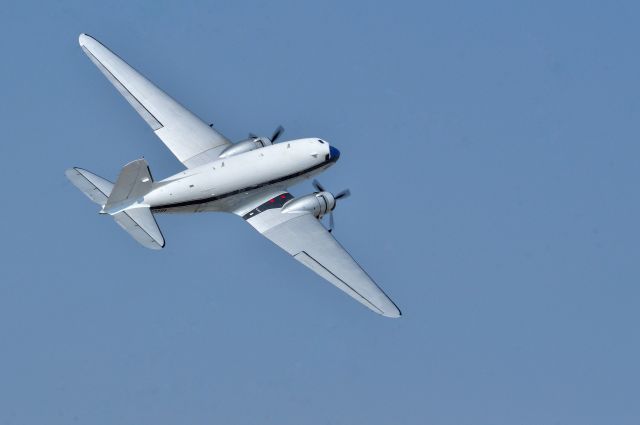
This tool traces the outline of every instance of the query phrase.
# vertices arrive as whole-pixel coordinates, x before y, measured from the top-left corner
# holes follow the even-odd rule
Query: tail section
[[[153,182],[147,162],[143,159],[138,159],[127,164],[123,168],[104,206],[103,211],[112,215],[129,207],[136,203],[145,195],[151,191]]]
[[[161,249],[166,245],[162,234],[153,215],[148,207],[141,207],[124,210],[113,215],[114,220],[139,243],[148,248],[157,250]]]
[[[91,200],[95,203],[101,206],[105,205],[113,188],[113,183],[94,174],[86,170],[75,167],[65,171],[65,174],[70,181]]]
[[[102,206],[101,213],[110,214],[120,226],[132,236],[138,242],[149,249],[160,249],[164,247],[165,242],[161,232],[149,207],[138,202],[152,189],[153,180],[147,163],[143,158],[127,164],[123,168],[115,184],[81,168],[69,168],[65,173],[68,179],[89,198],[95,203]]]

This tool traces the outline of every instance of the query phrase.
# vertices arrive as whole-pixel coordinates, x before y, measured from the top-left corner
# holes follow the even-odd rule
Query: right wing
[[[396,318],[402,314],[399,309],[327,230],[317,218],[308,212],[282,213],[280,208],[289,200],[294,197],[287,192],[281,190],[268,193],[247,203],[237,210],[236,214],[241,216],[255,229],[307,267],[376,313],[389,317]]]
[[[217,159],[222,150],[230,145],[230,141],[177,102],[130,66],[97,40],[86,34],[80,34],[79,43],[86,54],[107,78],[143,118],[156,134],[179,160],[189,169]]]

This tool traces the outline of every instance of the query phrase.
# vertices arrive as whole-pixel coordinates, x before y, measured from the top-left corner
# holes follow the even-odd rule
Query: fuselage
[[[196,168],[186,170],[154,184],[154,188],[140,200],[140,204],[148,206],[155,212],[231,211],[238,200],[269,190],[286,188],[322,171],[337,161],[340,152],[321,139],[315,138],[306,138],[279,143],[211,162]]]

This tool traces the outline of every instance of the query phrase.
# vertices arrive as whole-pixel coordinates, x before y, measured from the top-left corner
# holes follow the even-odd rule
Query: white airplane
[[[253,136],[241,142],[233,143],[166,94],[93,37],[82,33],[78,40],[84,52],[149,125],[154,132],[185,167],[184,171],[160,181],[154,181],[146,161],[140,158],[124,166],[115,184],[84,169],[75,167],[66,171],[67,178],[90,199],[101,207],[100,213],[109,215],[140,244],[151,249],[162,249],[166,242],[153,216],[158,213],[189,213],[210,211],[229,212],[241,217],[263,235],[310,269],[376,313],[397,319],[402,313],[396,306],[332,236],[333,220],[332,213],[339,199],[349,196],[349,190],[333,195],[314,180],[317,192],[297,198],[288,193],[287,188],[324,171],[338,160],[340,152],[321,138],[307,138],[274,143],[284,130],[280,126],[270,138]],[[329,214],[330,228],[326,229],[320,220]]]

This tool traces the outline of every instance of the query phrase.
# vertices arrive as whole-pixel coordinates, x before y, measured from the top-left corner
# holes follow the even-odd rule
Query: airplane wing
[[[106,77],[141,116],[176,157],[189,169],[217,159],[218,155],[229,145],[230,141],[177,102],[130,66],[97,40],[86,34],[80,34],[79,39],[79,44],[87,55]]]
[[[396,318],[402,314],[397,307],[326,229],[318,219],[309,212],[281,213],[282,206],[294,196],[281,190],[260,196],[245,204],[235,211],[259,232],[307,267],[370,309],[384,316]]]

